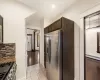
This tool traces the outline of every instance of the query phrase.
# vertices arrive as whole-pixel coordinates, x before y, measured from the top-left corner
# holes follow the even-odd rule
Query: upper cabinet
[[[61,29],[62,26],[61,25],[62,20],[63,16],[62,18],[56,21],[52,24],[48,26],[44,29],[44,33],[48,33],[56,30]]]
[[[3,43],[3,18],[4,17],[0,16],[0,43]]]

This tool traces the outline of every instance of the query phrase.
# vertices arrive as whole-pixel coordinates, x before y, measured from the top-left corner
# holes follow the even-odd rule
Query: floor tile
[[[27,80],[47,80],[45,70],[41,65],[37,64],[36,65],[30,66],[27,68]]]

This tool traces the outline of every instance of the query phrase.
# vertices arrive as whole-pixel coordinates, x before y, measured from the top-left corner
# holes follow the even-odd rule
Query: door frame
[[[85,76],[86,78],[85,73],[85,38],[84,40],[85,36],[85,33],[84,24],[85,26],[84,21],[84,17],[85,17],[93,13],[100,11],[100,5],[97,5],[87,10],[81,14],[80,15],[80,80],[85,80]]]
[[[100,14],[100,10],[95,12],[94,12],[90,14],[88,14],[88,15],[83,17],[84,27],[84,80],[86,80],[86,28],[85,23],[86,25],[85,19],[90,16],[93,15],[94,16]],[[98,45],[98,39],[97,40],[97,47]],[[97,49],[98,54],[99,53],[98,50],[98,46]],[[97,33],[97,38],[98,38],[98,34]],[[95,27],[93,28],[97,28],[99,27]]]
[[[33,36],[34,34],[34,43],[33,41],[34,45],[34,50],[33,51],[37,50],[36,49],[35,46],[36,42],[35,44],[36,40],[35,42],[36,37],[35,36],[36,32],[34,30],[38,30],[39,32],[40,38],[39,51],[39,65],[40,63],[40,53],[41,49],[40,51],[41,47],[40,48],[41,44],[41,29],[37,28],[32,29],[30,28],[26,28],[27,31],[27,29],[32,30],[34,31]],[[32,34],[28,34],[26,35],[31,35],[32,37]]]
[[[41,37],[42,34],[43,36],[43,30],[42,32],[41,28],[36,27],[32,28],[25,28],[26,30],[26,35],[25,33],[26,37],[26,61],[25,59],[26,65],[26,71],[28,67],[27,64],[27,35],[31,35],[29,34],[27,34],[27,29],[30,30],[34,30],[32,31],[39,30],[40,34],[39,32],[40,36],[40,44],[39,47],[40,45],[39,49],[39,63],[37,64],[42,64],[41,59],[41,55],[40,54],[41,54],[43,50],[41,50],[42,46],[41,45],[42,45],[41,40],[42,42],[43,37]],[[32,34],[35,35],[35,34],[36,33]],[[34,35],[34,37],[35,37],[35,36]],[[35,42],[34,41],[34,43],[35,43]]]
[[[31,36],[31,52],[32,50],[32,34],[27,34],[27,36]],[[28,51],[28,50],[27,49],[27,51]]]

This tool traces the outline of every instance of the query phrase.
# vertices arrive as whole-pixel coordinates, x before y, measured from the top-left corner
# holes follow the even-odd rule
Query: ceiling
[[[96,5],[99,4],[100,0],[17,0],[23,3],[29,7],[34,10],[36,10],[36,12],[33,16],[32,14],[29,18],[28,17],[26,22],[28,26],[29,25],[39,26],[41,25],[40,23],[41,19],[45,18],[44,19],[44,23],[51,23],[51,21],[59,16],[61,16],[59,15],[63,13],[63,12],[68,10],[68,8],[71,9],[71,7],[74,7],[74,9],[81,13],[82,13],[90,8],[91,8]],[[52,8],[52,7],[53,4],[53,7],[56,7],[54,8]]]
[[[30,16],[26,18],[26,25],[30,26],[35,25],[33,26],[39,27],[41,25],[40,21],[41,23],[41,19],[43,19],[38,13],[37,15],[37,11],[35,14],[31,15]]]
[[[32,9],[37,11],[37,13],[36,13],[38,17],[39,18],[43,17],[47,19],[51,20],[57,16],[61,14],[59,13],[62,13],[64,10],[65,9],[67,8],[77,0],[18,0],[25,4],[32,8]],[[53,4],[55,8],[52,8],[52,6]]]

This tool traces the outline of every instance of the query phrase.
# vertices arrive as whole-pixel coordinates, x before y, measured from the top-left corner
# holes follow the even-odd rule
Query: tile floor
[[[27,69],[27,80],[47,80],[46,75],[45,69],[40,65],[39,64],[35,64],[37,65],[29,66]]]

